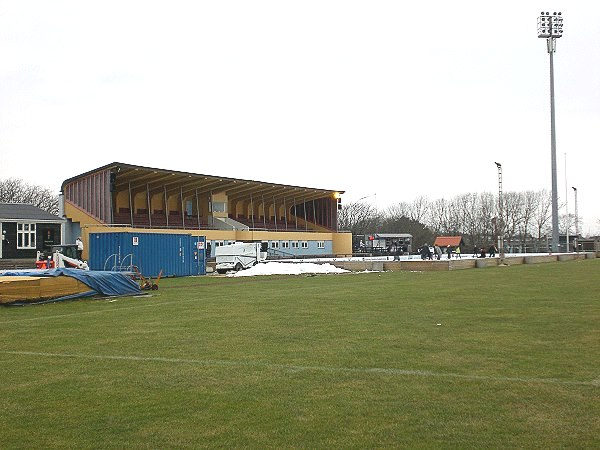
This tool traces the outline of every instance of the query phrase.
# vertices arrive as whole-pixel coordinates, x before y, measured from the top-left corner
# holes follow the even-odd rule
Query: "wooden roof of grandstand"
[[[181,191],[185,194],[193,192],[200,194],[225,192],[230,200],[246,200],[251,198],[258,199],[262,197],[266,199],[293,199],[304,202],[345,193],[344,191],[296,186],[259,181],[233,178],[141,166],[117,162],[114,162],[63,181],[62,188],[63,192],[66,185],[80,178],[99,172],[109,170],[114,176],[116,189],[130,189],[134,191],[156,190],[166,188],[170,191]]]
[[[436,245],[442,247],[446,247],[448,246],[453,247],[457,247],[461,244],[463,239],[462,236],[438,236],[435,240],[434,245]]]

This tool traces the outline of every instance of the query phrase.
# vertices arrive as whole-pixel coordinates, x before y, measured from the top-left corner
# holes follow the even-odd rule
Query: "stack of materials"
[[[130,277],[120,272],[92,271],[64,268],[57,269],[4,271],[0,272],[0,304],[20,305],[34,303],[44,303],[91,296],[119,296],[140,294],[140,285]]]

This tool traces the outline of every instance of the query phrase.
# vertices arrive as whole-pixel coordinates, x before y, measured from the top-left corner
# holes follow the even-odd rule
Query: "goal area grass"
[[[578,261],[443,272],[384,272],[289,276],[226,277],[208,276],[160,280],[160,288],[147,296],[83,300],[35,306],[0,308],[0,448],[400,448],[600,448],[600,259]]]

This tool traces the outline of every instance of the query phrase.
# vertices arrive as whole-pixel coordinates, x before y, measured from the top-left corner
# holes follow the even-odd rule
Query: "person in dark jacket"
[[[489,257],[495,257],[497,250],[496,246],[493,244],[489,247],[488,251]]]
[[[421,256],[422,260],[428,260],[432,259],[432,257],[431,252],[427,243],[421,248]]]

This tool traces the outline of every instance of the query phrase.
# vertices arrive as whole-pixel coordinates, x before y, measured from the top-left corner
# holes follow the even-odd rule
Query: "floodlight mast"
[[[538,19],[538,38],[547,38],[547,48],[550,58],[550,92],[551,114],[551,149],[552,183],[552,252],[558,252],[559,245],[558,208],[557,177],[556,146],[555,119],[554,92],[554,70],[553,55],[556,50],[556,38],[562,37],[563,31],[563,20],[561,12],[553,12],[551,16],[549,12],[542,12]]]
[[[498,211],[498,217],[496,221],[498,245],[500,256],[500,264],[504,264],[505,255],[504,250],[504,232],[503,209],[503,203],[502,180],[502,167],[501,163],[495,162],[498,170],[498,184],[499,188]]]
[[[578,192],[576,187],[571,187],[574,191],[575,197],[575,225],[576,229],[575,244],[575,248],[578,253],[579,249],[579,245],[578,241],[579,233],[579,229],[578,225],[579,221],[578,213],[577,192]]]

